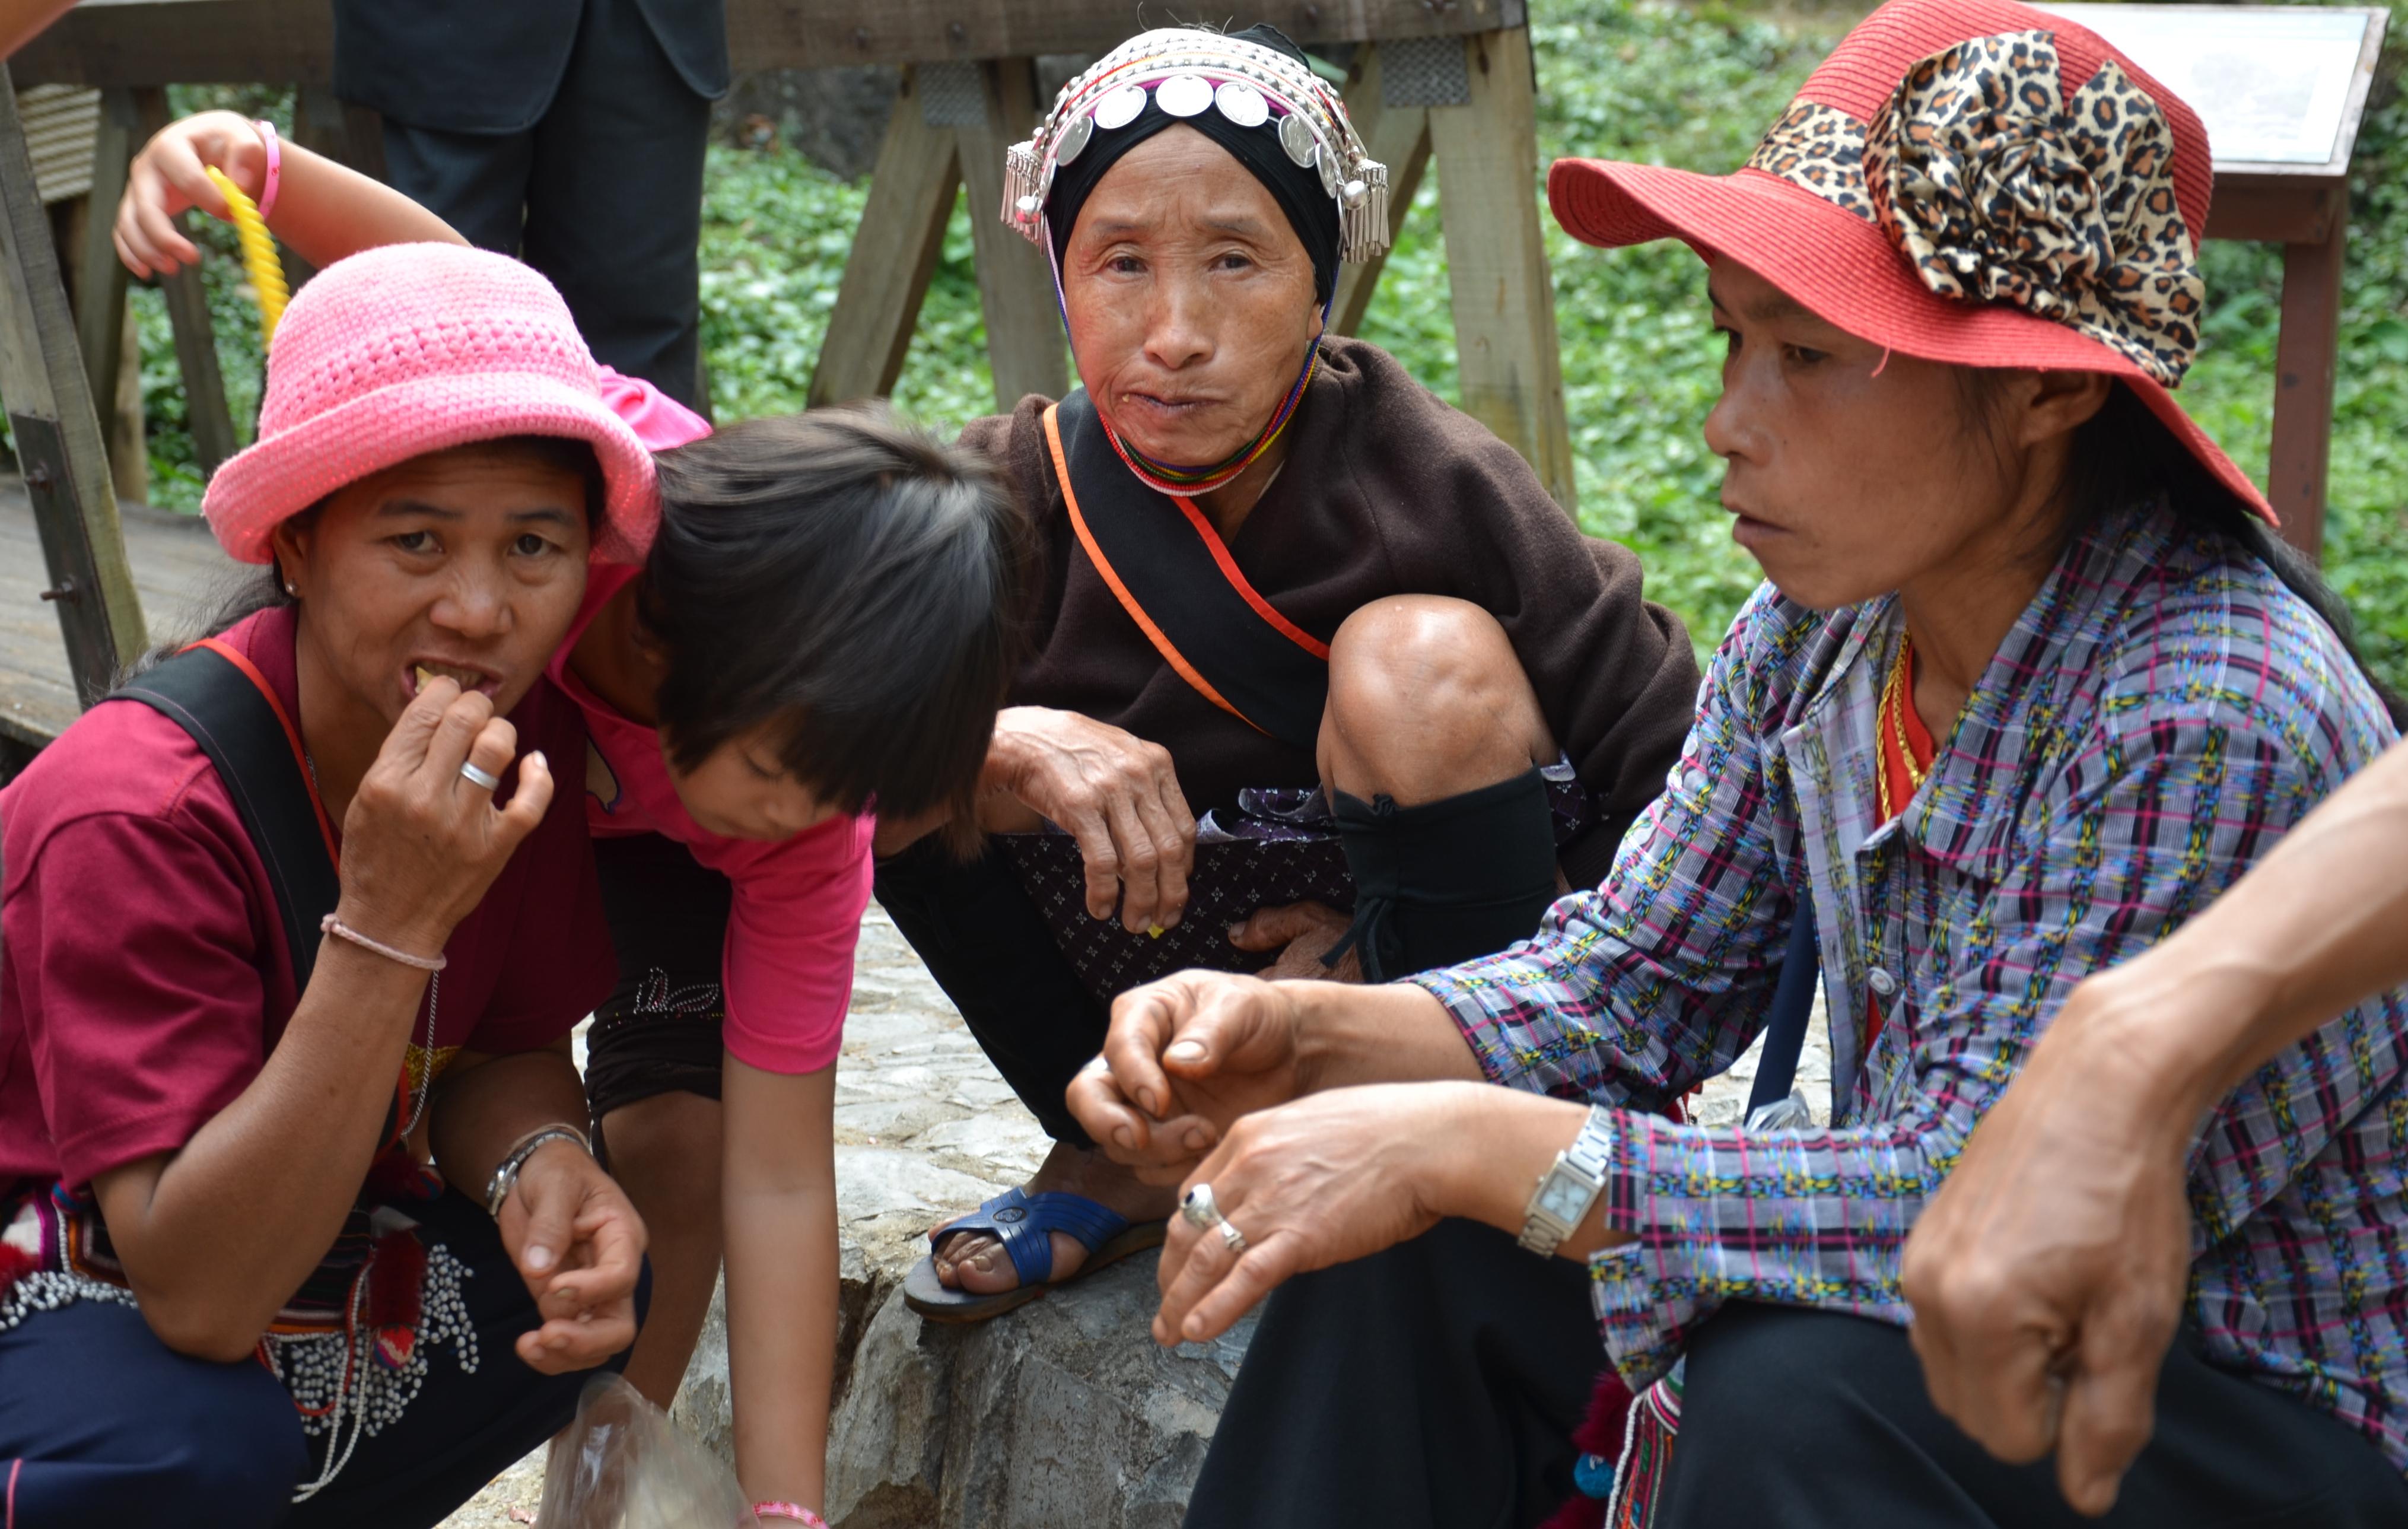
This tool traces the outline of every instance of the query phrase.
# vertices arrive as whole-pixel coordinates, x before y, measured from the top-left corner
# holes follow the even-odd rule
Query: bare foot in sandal
[[[1150,1188],[1095,1150],[1055,1143],[1046,1161],[1025,1187],[1028,1194],[1059,1190],[1089,1198],[1135,1223],[1167,1217],[1177,1202],[1176,1187]],[[1014,1290],[1021,1281],[1010,1258],[996,1238],[985,1232],[964,1232],[944,1238],[934,1247],[932,1258],[940,1283],[981,1295]],[[1087,1249],[1075,1238],[1059,1231],[1050,1233],[1053,1260],[1050,1279],[1057,1283],[1076,1274],[1087,1259]]]

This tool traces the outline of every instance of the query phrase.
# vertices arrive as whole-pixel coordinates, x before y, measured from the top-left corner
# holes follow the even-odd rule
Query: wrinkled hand
[[[1209,1182],[1221,1213],[1247,1240],[1242,1253],[1233,1254],[1221,1230],[1199,1230],[1174,1213],[1157,1272],[1164,1297],[1152,1328],[1158,1344],[1207,1341],[1226,1332],[1247,1311],[1291,1276],[1356,1260],[1417,1236],[1440,1219],[1434,1201],[1438,1154],[1463,1142],[1455,1123],[1462,1091],[1481,1085],[1433,1083],[1340,1088],[1241,1118],[1182,1189]]]
[[[986,787],[1007,793],[1074,836],[1085,863],[1087,912],[1096,919],[1109,919],[1118,904],[1124,927],[1132,932],[1175,926],[1185,908],[1197,829],[1166,748],[1074,713],[1036,707],[1010,707],[998,714],[984,777]]]
[[[1282,988],[1258,978],[1228,974],[1188,971],[1136,988],[1116,998],[1103,1053],[1075,1077],[1067,1093],[1068,1106],[1107,1154],[1150,1184],[1176,1183],[1241,1116],[1286,1103],[1306,1089],[1299,1069],[1294,1001]]]
[[[1914,1226],[1904,1253],[1901,1283],[1916,1316],[1911,1333],[1935,1405],[1999,1458],[2021,1464],[2056,1450],[2059,1485],[2071,1507],[2094,1517],[2112,1507],[2122,1475],[2152,1435],[2154,1390],[2186,1299],[2191,1243],[2184,1163],[2198,1109],[2166,1100],[2154,1049],[2109,1017],[2096,978],[2076,990],[2018,1075],[1975,1130],[1961,1159]]]
[[[132,162],[113,228],[113,240],[121,261],[137,276],[169,275],[201,258],[198,250],[175,222],[185,209],[195,207],[220,221],[231,217],[222,195],[205,174],[205,167],[216,166],[256,201],[265,184],[266,163],[265,148],[251,123],[231,111],[208,111],[172,123],[153,137]]]
[[[514,727],[494,714],[490,699],[442,677],[428,681],[396,722],[356,792],[344,818],[338,915],[351,929],[410,952],[439,952],[456,923],[475,908],[521,842],[540,822],[552,801],[553,782],[542,754],[535,751],[519,763],[517,784],[506,806],[495,807],[494,794],[464,777],[460,766],[468,760],[498,777],[509,770],[517,748]]]
[[[1259,910],[1229,930],[1230,943],[1241,950],[1277,953],[1274,961],[1256,974],[1268,979],[1320,979],[1352,983],[1364,981],[1357,951],[1351,948],[1333,965],[1323,964],[1327,952],[1342,940],[1351,925],[1350,917],[1314,900]]]
[[[501,1238],[535,1303],[541,1324],[515,1340],[518,1357],[539,1373],[556,1374],[593,1367],[633,1344],[637,1330],[634,1298],[648,1236],[639,1217],[618,1186],[587,1153],[571,1142],[556,1141],[541,1145],[524,1163],[498,1219]]]

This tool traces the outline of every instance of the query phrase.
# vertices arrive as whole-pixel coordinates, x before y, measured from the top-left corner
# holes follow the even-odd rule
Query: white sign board
[[[2323,165],[2335,159],[2371,19],[2364,12],[2304,7],[2276,9],[2129,4],[2067,4],[2037,7],[2080,23],[2119,50],[2190,105],[2205,123],[2214,159],[2219,164]]]

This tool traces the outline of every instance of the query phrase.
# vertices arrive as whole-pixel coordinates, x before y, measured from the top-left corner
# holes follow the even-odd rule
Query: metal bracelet
[[[590,1141],[582,1131],[564,1123],[556,1123],[538,1129],[522,1137],[498,1164],[489,1181],[486,1202],[489,1214],[496,1219],[515,1186],[523,1165],[540,1147],[552,1140],[573,1141],[591,1157],[592,1149]]]

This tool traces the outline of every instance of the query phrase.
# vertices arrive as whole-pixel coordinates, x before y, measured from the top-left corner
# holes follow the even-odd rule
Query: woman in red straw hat
[[[1272,1290],[1185,1521],[1197,1524],[1533,1523],[1578,1483],[1632,1524],[2027,1524],[2072,1517],[2045,1466],[1996,1462],[1932,1406],[1909,1344],[1898,1270],[1905,1236],[1985,1111],[2081,978],[2143,950],[2206,904],[2398,731],[2314,573],[2271,537],[2265,501],[2170,397],[2197,345],[2210,161],[2197,116],[2090,32],[2005,0],[1899,0],[1856,28],[1735,176],[1566,161],[1550,180],[1556,216],[1592,243],[1681,238],[1701,252],[1728,359],[1705,439],[1729,463],[1723,500],[1769,578],[1720,646],[1670,790],[1632,829],[1604,886],[1557,902],[1536,937],[1498,956],[1370,989],[1188,973],[1123,997],[1104,1053],[1072,1086],[1073,1109],[1119,1156],[1187,1181],[1163,1262],[1159,1341],[1212,1339]],[[2157,1425],[2112,1510],[2132,1524],[2408,1522],[2408,1161],[2399,1148],[2408,999],[2377,996],[2268,1061],[2198,1121],[2188,1185],[2195,1233],[2186,1331],[2157,1380]],[[1763,1027],[1785,946],[1818,963],[1836,1062],[1829,1127],[1680,1124],[1650,1112],[1735,1061]],[[1615,1368],[1644,1394],[1620,1461],[1572,1444],[1597,1327]]]
[[[578,798],[553,773],[584,749],[577,711],[542,673],[584,595],[590,545],[623,544],[651,516],[652,460],[601,397],[597,368],[551,284],[497,254],[409,244],[332,263],[292,301],[272,347],[258,440],[214,475],[203,509],[222,547],[260,574],[203,641],[160,658],[74,723],[0,795],[6,973],[0,983],[0,1520],[12,1529],[113,1524],[429,1526],[570,1418],[588,1369],[622,1362],[636,1335],[643,1225],[588,1148],[569,1031],[611,986],[610,945]]]

